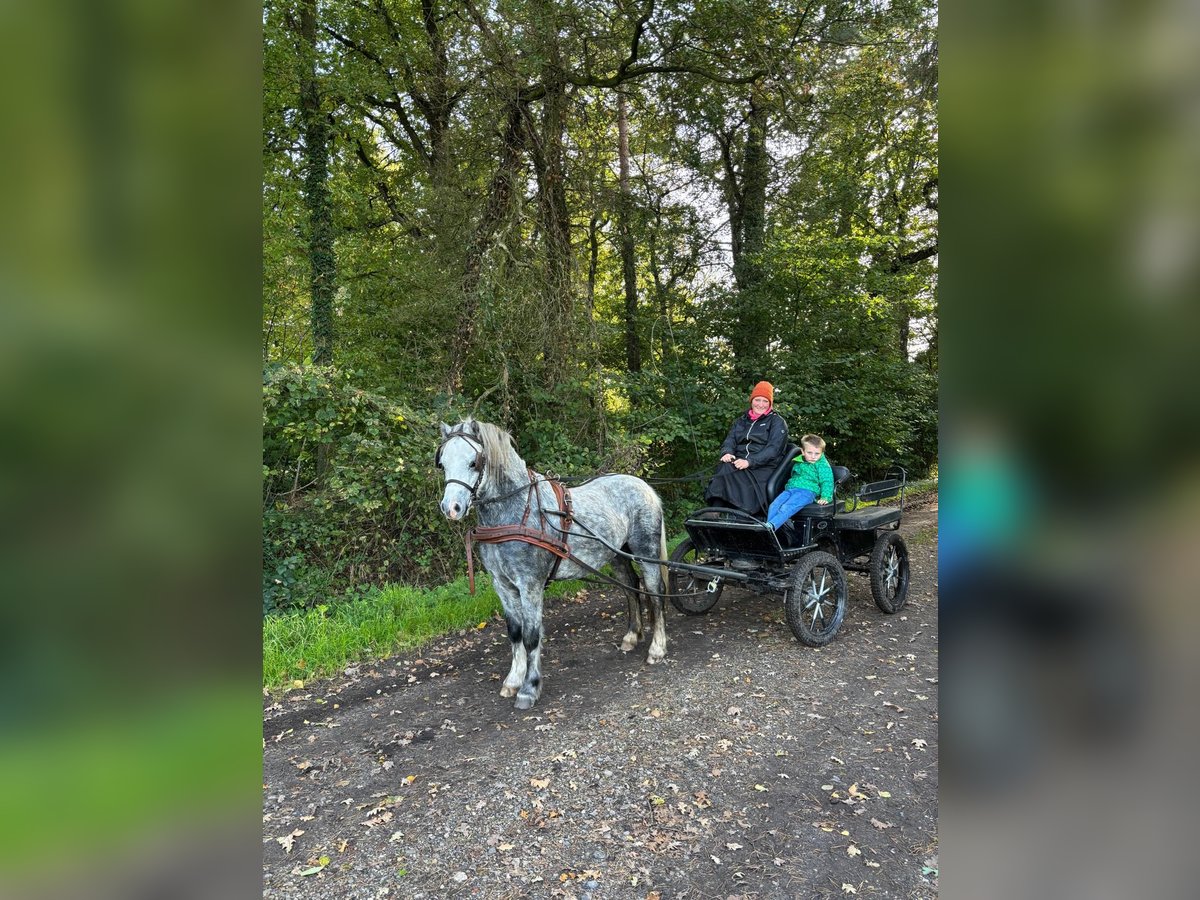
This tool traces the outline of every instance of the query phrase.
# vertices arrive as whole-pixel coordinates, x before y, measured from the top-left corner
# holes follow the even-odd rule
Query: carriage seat
[[[767,482],[768,505],[782,492],[791,473],[794,459],[801,454],[801,448],[795,444],[789,444],[784,451],[782,459],[770,476]],[[833,500],[829,504],[823,505],[814,502],[800,509],[793,517],[833,518],[837,508],[837,488],[850,479],[850,472],[846,467],[834,465],[832,468],[835,488]]]

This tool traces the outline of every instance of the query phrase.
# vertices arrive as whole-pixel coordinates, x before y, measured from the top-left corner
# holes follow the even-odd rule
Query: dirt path
[[[649,898],[934,897],[937,893],[937,655],[936,501],[905,517],[913,574],[908,607],[891,617],[874,607],[866,577],[850,575],[850,601],[845,623],[832,644],[819,650],[799,645],[784,622],[782,601],[729,589],[708,616],[686,617],[669,607],[667,661],[653,668],[644,664],[645,642],[629,656],[617,649],[624,627],[624,601],[610,591],[596,590],[547,605],[544,694],[535,709],[523,714],[497,693],[510,657],[502,623],[443,639],[418,658],[390,659],[268,703],[264,713],[264,898]]]

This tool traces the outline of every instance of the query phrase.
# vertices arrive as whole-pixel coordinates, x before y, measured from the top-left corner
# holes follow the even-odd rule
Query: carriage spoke
[[[899,579],[899,561],[898,556],[894,548],[890,550],[887,558],[886,577],[886,586],[889,595],[894,595],[897,590]]]

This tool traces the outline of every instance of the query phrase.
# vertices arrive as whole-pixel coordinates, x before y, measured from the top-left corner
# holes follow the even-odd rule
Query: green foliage
[[[456,568],[455,539],[438,512],[439,488],[431,466],[437,432],[430,418],[421,420],[409,408],[354,386],[349,375],[331,367],[277,366],[266,369],[263,386],[264,540],[264,612],[315,605],[341,596],[360,594],[363,585],[377,584],[388,578],[418,581],[442,580]]]

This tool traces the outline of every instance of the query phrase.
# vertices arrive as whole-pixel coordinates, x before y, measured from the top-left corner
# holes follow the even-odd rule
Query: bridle
[[[476,501],[478,491],[484,478],[486,462],[486,456],[482,442],[473,435],[464,430],[454,430],[447,434],[443,441],[438,446],[435,457],[435,465],[441,468],[441,457],[443,449],[449,442],[456,438],[462,438],[472,445],[476,451],[475,466],[478,476],[474,485],[469,484],[459,479],[445,477],[445,484],[458,484],[467,489],[472,503]]]

